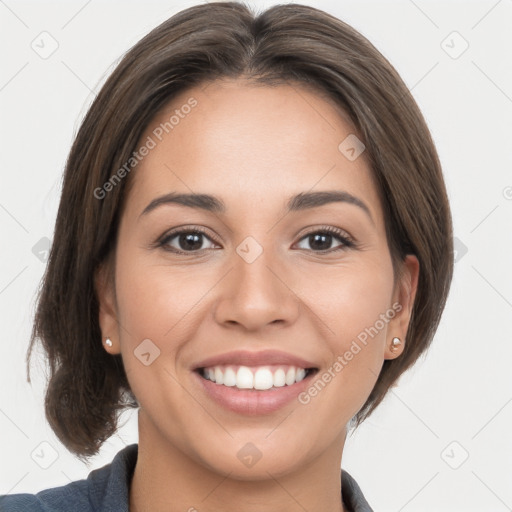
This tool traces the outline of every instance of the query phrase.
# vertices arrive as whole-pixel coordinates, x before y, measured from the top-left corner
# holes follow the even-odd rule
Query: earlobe
[[[394,294],[394,300],[400,304],[401,308],[399,313],[393,320],[390,325],[389,331],[389,338],[386,342],[385,355],[385,359],[393,359],[401,355],[405,347],[406,340],[406,336],[410,322],[418,285],[420,266],[416,255],[408,254],[404,261],[401,275]]]
[[[108,264],[101,264],[95,272],[95,289],[99,305],[98,318],[102,339],[97,341],[102,344],[105,350],[111,354],[120,354],[119,335],[117,312],[113,280],[111,276]]]

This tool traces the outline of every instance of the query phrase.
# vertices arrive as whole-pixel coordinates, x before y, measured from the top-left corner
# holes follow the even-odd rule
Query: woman
[[[102,88],[84,120],[69,155],[51,252],[40,296],[31,345],[40,340],[48,356],[51,372],[45,403],[48,421],[65,446],[82,459],[93,455],[116,430],[118,413],[126,407],[139,407],[139,442],[121,451],[108,466],[92,472],[88,479],[38,493],[3,496],[1,510],[148,511],[309,510],[372,511],[358,484],[341,465],[347,429],[360,424],[377,407],[389,389],[429,346],[443,311],[452,275],[452,232],[449,206],[437,153],[424,120],[408,89],[387,60],[360,34],[341,21],[315,8],[295,4],[277,5],[256,16],[242,3],[222,2],[200,5],[181,11],[148,34],[128,52]]]

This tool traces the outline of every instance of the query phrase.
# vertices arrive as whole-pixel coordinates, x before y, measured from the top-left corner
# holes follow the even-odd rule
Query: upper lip
[[[294,366],[306,369],[311,368],[316,368],[315,363],[311,362],[297,356],[280,351],[273,350],[253,351],[245,351],[239,350],[218,355],[204,359],[193,366],[194,370],[216,366],[225,365],[255,366],[274,365],[285,365]]]

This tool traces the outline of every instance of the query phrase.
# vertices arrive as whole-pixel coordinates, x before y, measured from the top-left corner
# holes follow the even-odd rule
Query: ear
[[[401,355],[407,342],[406,336],[410,321],[417,290],[420,267],[418,259],[415,255],[409,254],[404,260],[399,280],[396,284],[393,296],[393,303],[401,306],[394,318],[390,321],[388,331],[388,339],[386,340],[385,355],[385,359],[393,359]],[[401,342],[394,350],[391,350],[392,340],[395,336],[399,338]]]
[[[101,342],[105,350],[111,354],[120,354],[119,331],[119,327],[116,302],[115,297],[115,287],[113,275],[113,266],[109,261],[105,261],[98,266],[94,276],[95,288],[99,304],[99,321],[102,337]],[[111,346],[105,343],[108,337],[112,341]]]

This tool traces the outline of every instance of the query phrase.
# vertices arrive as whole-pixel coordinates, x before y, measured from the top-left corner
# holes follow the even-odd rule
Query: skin
[[[394,353],[389,349],[394,335],[404,341],[416,292],[419,266],[415,256],[405,258],[401,280],[395,282],[383,216],[374,180],[364,154],[350,162],[337,147],[354,129],[330,101],[300,86],[252,86],[242,80],[225,80],[183,91],[151,122],[141,141],[192,96],[199,102],[132,171],[133,182],[122,213],[114,261],[115,284],[109,285],[106,266],[97,274],[101,332],[112,339],[111,354],[121,353],[132,389],[139,402],[139,455],[130,491],[130,511],[246,511],[345,511],[340,498],[340,469],[347,424],[369,396],[384,360],[400,356],[404,344]],[[225,410],[209,399],[199,387],[190,369],[202,359],[238,349],[252,350],[277,349],[316,362],[320,375],[350,348],[352,341],[398,301],[402,308],[308,405],[295,401],[275,413],[251,417]],[[285,215],[286,200],[298,192],[344,190],[366,203],[371,216],[354,204],[337,202]],[[141,216],[147,205],[158,196],[172,192],[213,194],[226,202],[226,213],[215,213],[169,203]],[[205,228],[207,235],[199,239],[199,249],[180,256],[156,244],[169,229],[181,226]],[[338,227],[356,242],[356,247],[345,247],[335,234],[318,249],[308,236],[328,226]],[[139,343],[148,338],[160,349],[160,356],[147,367],[133,354]],[[235,250],[248,235],[254,238],[264,251],[253,263],[246,262]],[[262,458],[250,468],[241,463],[236,453],[250,441],[258,448]],[[176,236],[166,246],[187,251]]]

